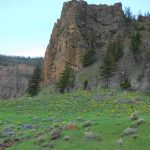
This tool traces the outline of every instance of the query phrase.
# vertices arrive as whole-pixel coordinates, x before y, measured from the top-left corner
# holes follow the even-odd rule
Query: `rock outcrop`
[[[127,74],[131,82],[132,88],[135,89],[146,90],[150,89],[150,78],[149,80],[150,72],[150,58],[146,58],[147,54],[150,54],[149,50],[150,46],[149,41],[150,37],[150,33],[147,29],[150,22],[149,20],[144,21],[139,23],[139,25],[145,26],[146,30],[140,31],[142,36],[142,41],[140,49],[140,62],[136,63],[133,57],[131,50],[131,40],[132,34],[136,31],[134,21],[131,23],[126,22],[124,13],[122,9],[122,3],[117,3],[111,6],[105,5],[90,5],[86,2],[82,0],[72,0],[64,3],[60,19],[58,19],[54,26],[54,27],[49,43],[46,50],[44,62],[44,80],[46,84],[52,82],[58,81],[60,74],[64,69],[66,63],[69,63],[72,67],[77,73],[76,78],[76,86],[80,87],[84,80],[88,80],[92,87],[102,83],[99,79],[99,68],[103,60],[104,55],[107,47],[110,40],[114,40],[119,38],[122,42],[124,46],[123,52],[124,54],[122,58],[118,63],[118,70],[117,74],[111,79],[110,83],[110,87],[116,87],[120,86],[120,83],[124,74]],[[94,50],[96,53],[96,62],[92,65],[86,68],[82,67],[82,61],[83,55],[89,50]]]

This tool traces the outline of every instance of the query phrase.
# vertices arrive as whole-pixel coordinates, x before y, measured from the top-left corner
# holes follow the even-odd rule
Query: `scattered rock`
[[[136,122],[137,125],[141,125],[145,123],[145,120],[143,119],[138,119]]]
[[[12,127],[8,128],[10,127],[6,128],[5,128],[2,133],[2,137],[11,137],[16,135]]]
[[[123,143],[123,139],[121,138],[117,140],[117,144],[120,145],[124,144]]]
[[[89,131],[90,132],[85,132],[84,135],[86,140],[92,140],[96,139],[96,136],[93,132]]]
[[[5,128],[3,132],[10,132],[14,130],[10,127],[11,128],[7,127],[9,128]]]
[[[121,99],[123,100],[119,100],[115,101],[118,103],[125,104],[135,104],[139,103],[139,102],[135,100],[125,99]]]
[[[137,120],[131,124],[132,129],[133,128],[137,128],[140,124],[141,125],[145,123],[145,120],[143,119],[139,119]]]
[[[136,128],[128,128],[124,130],[123,134],[126,135],[132,135],[137,133],[138,131],[138,129]]]
[[[79,127],[74,123],[70,123],[66,124],[63,128],[63,129],[68,130],[79,130]]]
[[[138,126],[136,122],[132,122],[131,127],[132,128],[137,128],[137,126]]]
[[[64,139],[66,141],[70,141],[71,139],[71,137],[69,136],[65,136]]]
[[[6,132],[3,132],[2,136],[3,134],[3,137],[13,137],[11,136],[15,137],[15,135],[16,135],[14,131],[10,131]]]
[[[132,120],[137,120],[139,117],[137,112],[134,112],[134,114],[133,112],[129,118]]]
[[[92,126],[92,125],[91,121],[86,121],[83,123],[83,127],[88,127]]]
[[[85,131],[89,132],[87,131],[91,131],[91,127],[87,127],[86,126]]]
[[[43,135],[39,135],[37,139],[38,144],[44,143],[45,141],[45,137]]]
[[[60,137],[61,129],[56,128],[52,130],[51,133],[51,140],[54,140],[59,138]]]
[[[33,128],[32,124],[23,124],[21,127],[24,129],[33,129]]]

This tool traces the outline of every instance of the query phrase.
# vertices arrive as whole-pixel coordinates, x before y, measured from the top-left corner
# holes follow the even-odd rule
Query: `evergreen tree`
[[[61,74],[59,82],[56,84],[57,89],[62,93],[64,93],[65,89],[69,87],[73,87],[74,85],[74,78],[73,71],[69,64],[66,64],[64,70]]]
[[[32,96],[33,96],[37,95],[40,89],[41,74],[41,69],[39,65],[37,65],[34,70],[30,80],[29,82],[28,91],[27,90],[28,94],[30,94]]]
[[[102,78],[105,82],[105,87],[108,88],[109,82],[111,77],[113,76],[117,69],[117,65],[114,57],[112,53],[112,49],[113,47],[112,43],[109,43],[109,45],[107,49],[106,54],[104,58],[104,60],[102,66],[100,68],[100,74]]]
[[[131,43],[131,47],[133,54],[135,58],[136,60],[139,53],[139,47],[141,43],[141,36],[139,32],[136,32],[132,37]]]
[[[112,55],[114,56],[116,63],[123,55],[123,45],[121,40],[119,39],[118,38],[115,42],[111,43],[110,47],[109,45],[110,49],[109,47],[110,51],[112,51]]]
[[[95,51],[93,50],[88,50],[83,57],[83,59],[82,63],[84,67],[86,67],[92,64],[96,61],[95,55]]]
[[[125,13],[126,21],[130,23],[133,18],[133,17],[130,7],[125,7]]]

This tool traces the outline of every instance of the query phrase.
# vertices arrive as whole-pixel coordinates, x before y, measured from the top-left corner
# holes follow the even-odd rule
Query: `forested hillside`
[[[41,66],[43,62],[43,58],[41,57],[37,58],[33,58],[27,57],[29,58],[24,57],[14,56],[10,56],[0,55],[0,99],[10,99],[19,97],[23,96],[26,92],[28,87],[28,83],[31,75],[33,72],[33,70],[36,65],[40,65]]]

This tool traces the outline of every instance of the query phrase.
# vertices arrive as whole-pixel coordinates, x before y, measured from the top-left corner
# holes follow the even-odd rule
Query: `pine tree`
[[[41,69],[39,65],[37,65],[34,70],[30,80],[29,83],[28,88],[28,92],[27,90],[28,94],[30,94],[32,96],[34,96],[38,94],[40,88],[41,74]]]
[[[131,42],[131,48],[133,55],[136,61],[138,58],[137,57],[139,54],[139,47],[141,43],[141,36],[139,32],[135,32],[137,33],[133,34]]]
[[[105,82],[105,87],[108,88],[110,79],[114,74],[115,73],[117,69],[117,65],[114,57],[112,53],[112,49],[113,47],[112,43],[109,43],[109,45],[107,49],[106,54],[104,58],[102,66],[100,68],[100,73],[101,77]]]
[[[90,66],[92,64],[96,61],[95,55],[95,51],[93,50],[88,50],[83,57],[83,59],[82,63],[84,67]]]
[[[125,18],[128,23],[130,23],[133,18],[133,17],[130,7],[125,7],[125,17],[127,18]]]
[[[69,64],[66,64],[64,70],[61,74],[59,82],[56,84],[56,86],[59,91],[59,92],[64,93],[65,89],[68,87],[73,87],[74,83],[74,80],[73,71]]]
[[[123,45],[121,40],[119,39],[118,38],[115,42],[111,43],[111,46],[109,46],[110,48],[109,47],[110,51],[112,51],[112,55],[114,56],[116,63],[123,55]]]

